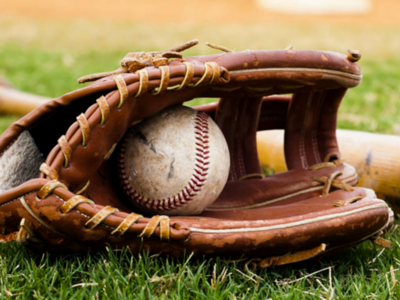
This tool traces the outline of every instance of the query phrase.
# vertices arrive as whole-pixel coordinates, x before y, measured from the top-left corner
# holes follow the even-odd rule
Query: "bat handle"
[[[19,91],[7,86],[0,86],[0,113],[5,114],[24,115],[28,113],[37,107],[50,100],[50,98],[39,96],[32,94]]]

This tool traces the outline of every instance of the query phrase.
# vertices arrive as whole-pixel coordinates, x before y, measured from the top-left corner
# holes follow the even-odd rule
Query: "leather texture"
[[[282,264],[303,260],[341,250],[368,239],[377,239],[393,224],[393,214],[384,201],[377,199],[373,191],[356,187],[357,175],[354,168],[341,162],[335,134],[338,109],[347,89],[359,85],[362,77],[359,67],[344,55],[332,52],[297,50],[279,50],[275,51],[250,51],[175,59],[162,66],[151,65],[133,73],[104,78],[43,105],[10,126],[0,138],[0,153],[4,155],[23,132],[28,131],[46,160],[39,176],[14,187],[0,195],[0,226],[3,241],[17,240],[41,251],[80,251],[104,249],[108,245],[115,248],[128,247],[135,253],[143,251],[181,257],[185,252],[192,252],[196,255],[243,256],[251,258],[263,258],[261,265]],[[222,130],[229,146],[231,165],[228,182],[217,200],[199,216],[150,216],[132,207],[124,197],[117,183],[115,150],[126,132],[132,125],[172,105],[180,104],[199,97],[210,97],[220,99],[218,103],[206,105],[196,108],[209,114]],[[259,166],[256,144],[256,131],[285,128],[285,156],[289,171],[264,177]]]

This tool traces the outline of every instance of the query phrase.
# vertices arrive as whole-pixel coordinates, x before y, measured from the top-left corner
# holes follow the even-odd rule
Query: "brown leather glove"
[[[0,225],[2,242],[16,240],[37,249],[53,251],[103,249],[108,245],[115,248],[128,246],[134,253],[142,250],[180,257],[186,250],[197,255],[244,256],[259,259],[259,266],[286,264],[338,251],[368,239],[383,243],[379,236],[393,223],[393,214],[384,202],[376,198],[372,190],[351,187],[357,183],[357,175],[353,167],[342,163],[335,135],[337,109],[347,89],[358,85],[361,80],[360,69],[351,58],[331,52],[286,50],[274,51],[250,51],[193,57],[179,58],[178,48],[168,52],[131,53],[122,61],[120,69],[88,86],[60,97],[38,108],[9,127],[0,138],[0,164],[4,170],[0,180]],[[221,99],[218,104],[205,105],[197,109],[208,112],[222,130],[229,146],[231,161],[229,180],[218,199],[199,216],[147,216],[131,206],[124,197],[116,180],[114,150],[130,126],[172,105],[183,103],[197,97],[216,97]],[[261,174],[256,147],[256,132],[258,128],[269,129],[277,126],[285,128],[285,156],[290,171],[265,177]],[[292,93],[292,101],[280,101],[280,96],[273,96],[268,114],[259,118],[264,96]],[[279,119],[281,105],[288,104],[286,118]],[[92,80],[110,74],[106,73],[83,78]]]

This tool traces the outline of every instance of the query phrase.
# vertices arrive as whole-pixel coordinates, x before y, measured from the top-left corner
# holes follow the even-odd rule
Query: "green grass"
[[[37,299],[124,299],[256,299],[400,299],[399,279],[400,258],[399,232],[392,236],[393,248],[384,250],[368,242],[336,255],[321,260],[280,267],[272,267],[251,272],[246,270],[243,262],[224,261],[218,258],[197,259],[189,257],[176,259],[145,255],[133,255],[126,251],[107,251],[100,253],[58,256],[51,254],[39,254],[17,244],[0,245],[0,298]],[[395,134],[400,134],[399,118],[400,114],[400,67],[398,29],[371,28],[367,31],[357,28],[334,28],[323,25],[317,27],[289,25],[283,25],[278,29],[271,24],[263,26],[259,25],[226,27],[196,26],[163,28],[152,26],[142,27],[138,24],[102,24],[82,22],[49,24],[37,22],[32,24],[25,20],[20,23],[10,19],[0,19],[2,34],[0,38],[0,75],[5,76],[17,89],[54,98],[79,87],[75,80],[82,75],[116,68],[120,59],[129,51],[164,49],[194,37],[210,40],[238,50],[249,48],[255,49],[282,48],[291,43],[300,48],[327,49],[344,52],[349,47],[366,49],[366,54],[360,62],[364,75],[363,83],[358,87],[349,91],[340,109],[339,127],[344,128]],[[0,132],[18,117],[0,116]],[[213,50],[201,46],[188,51],[188,55],[211,53]],[[376,43],[370,44],[374,37],[379,37],[389,43]],[[392,265],[394,272],[394,279],[389,271]],[[24,26],[31,26],[31,30],[23,31]],[[64,29],[65,34],[60,35],[60,28]]]
[[[363,80],[360,86],[349,90],[344,99],[340,110],[338,127],[342,128],[394,134],[400,134],[400,86],[399,82],[400,78],[400,59],[387,59],[385,60],[364,60],[360,62],[363,73]]]
[[[76,255],[72,254],[61,256],[46,254],[38,254],[18,245],[1,245],[0,250],[0,284],[2,296],[30,299],[125,299],[293,299],[378,299],[399,299],[400,289],[389,270],[392,265],[396,280],[400,279],[398,274],[400,247],[396,241],[391,249],[383,250],[368,242],[344,253],[316,261],[295,264],[290,266],[274,267],[252,271],[247,270],[244,263],[214,258],[203,259],[187,257],[180,259],[165,258],[146,255],[133,255],[126,250]]]

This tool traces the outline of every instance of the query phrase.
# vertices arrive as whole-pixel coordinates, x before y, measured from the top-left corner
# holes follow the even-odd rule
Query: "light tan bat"
[[[337,130],[337,137],[343,160],[347,163],[355,167],[359,176],[359,186],[370,188],[376,192],[378,197],[387,201],[397,213],[400,213],[400,136],[365,132],[349,130]],[[271,172],[282,172],[287,170],[284,157],[283,148],[283,130],[261,131],[257,136],[257,145],[259,156],[261,166]]]
[[[28,113],[33,110],[33,109],[50,100],[50,98],[45,97],[23,92],[15,89],[4,79],[0,77],[0,114],[11,114],[15,115],[22,116]]]

